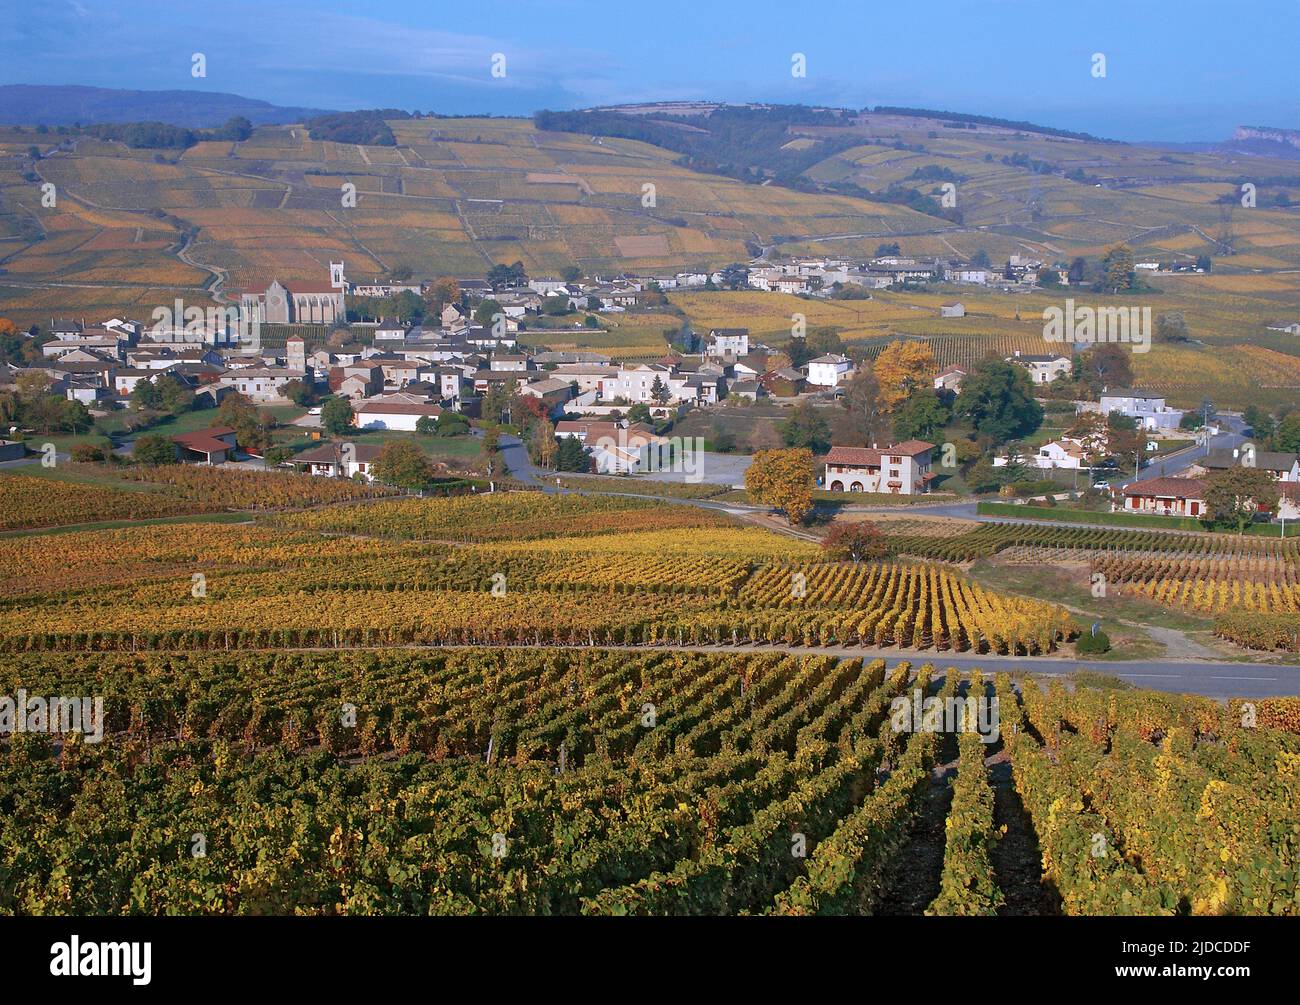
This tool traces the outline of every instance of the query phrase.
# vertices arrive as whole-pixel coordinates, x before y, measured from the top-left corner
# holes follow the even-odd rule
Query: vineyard
[[[864,914],[896,912],[904,874],[916,914],[1001,914],[1012,896],[1037,896],[1050,914],[1296,914],[1300,704],[1288,699],[1233,706],[1146,692],[1022,685],[1023,702],[1009,680],[876,661],[766,654],[450,649],[428,652],[24,655],[0,667],[0,692],[103,695],[102,743],[26,732],[0,746],[0,912],[28,914]],[[1042,877],[1013,876],[999,854],[1011,802],[995,803],[994,788],[1013,784],[1042,852]],[[939,709],[995,708],[995,732],[945,729],[925,718],[907,727],[898,714],[924,696]],[[917,877],[908,845],[926,825],[938,828],[943,860]],[[996,781],[991,764],[1007,756],[1014,780]]]
[[[891,546],[900,553],[926,559],[962,563],[998,554],[1008,549],[1017,549],[1017,557],[1022,560],[1059,558],[1060,550],[1155,556],[1173,559],[1221,559],[1233,562],[1272,562],[1294,566],[1300,559],[1300,543],[1292,539],[1249,538],[1232,535],[1192,532],[1182,533],[1062,526],[1001,523],[981,523],[971,530],[939,537],[928,531],[890,535]]]
[[[968,582],[959,572],[928,565],[821,563],[816,546],[757,528],[738,528],[712,513],[639,500],[581,499],[528,493],[472,499],[382,501],[361,507],[331,507],[271,517],[273,527],[209,525],[198,540],[190,527],[138,528],[66,535],[57,554],[38,536],[0,541],[0,568],[7,572],[0,598],[0,647],[2,651],[311,648],[402,645],[615,644],[706,644],[777,643],[811,646],[851,645],[1014,654],[1048,653],[1077,630],[1062,607],[1042,601],[1004,596]],[[554,537],[559,528],[586,527],[584,537]],[[450,544],[438,536],[485,539],[484,544]],[[322,539],[322,524],[340,532]]]
[[[68,480],[7,472],[0,476],[0,531],[116,520],[134,520],[230,510],[274,510],[393,496],[395,490],[348,481],[280,472],[265,472],[190,465],[181,465],[119,470],[98,465],[64,463],[58,467]],[[96,484],[86,484],[84,479],[98,479]]]

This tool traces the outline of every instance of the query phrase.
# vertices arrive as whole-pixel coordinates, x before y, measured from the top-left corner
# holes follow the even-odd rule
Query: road
[[[1243,433],[1245,426],[1241,419],[1225,415],[1221,420],[1225,431],[1209,438],[1208,444],[1198,444],[1170,454],[1153,462],[1138,474],[1112,483],[1121,488],[1135,482],[1161,477],[1178,475],[1207,454],[1210,449],[1229,449],[1245,442],[1247,438]]]

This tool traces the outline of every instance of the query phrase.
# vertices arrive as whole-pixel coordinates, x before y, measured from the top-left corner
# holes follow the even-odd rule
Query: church
[[[241,320],[245,323],[255,322],[271,324],[331,324],[346,320],[345,300],[347,285],[343,272],[343,263],[330,262],[330,285],[293,281],[286,285],[275,278],[264,290],[245,290],[241,292],[240,303]]]

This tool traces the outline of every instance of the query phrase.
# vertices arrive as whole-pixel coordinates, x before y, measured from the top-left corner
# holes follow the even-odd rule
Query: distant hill
[[[28,125],[51,125],[92,124],[153,121],[191,128],[208,128],[217,126],[236,116],[245,117],[255,125],[270,125],[297,122],[327,113],[327,109],[276,106],[268,102],[226,93],[191,90],[148,91],[101,88],[77,85],[19,85],[0,85],[0,123]]]

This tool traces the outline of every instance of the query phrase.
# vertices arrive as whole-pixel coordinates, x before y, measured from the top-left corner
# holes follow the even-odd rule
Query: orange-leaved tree
[[[756,502],[773,506],[783,512],[791,525],[803,522],[812,509],[812,489],[815,475],[812,451],[807,448],[760,450],[754,454],[752,462],[745,475],[745,489]]]

